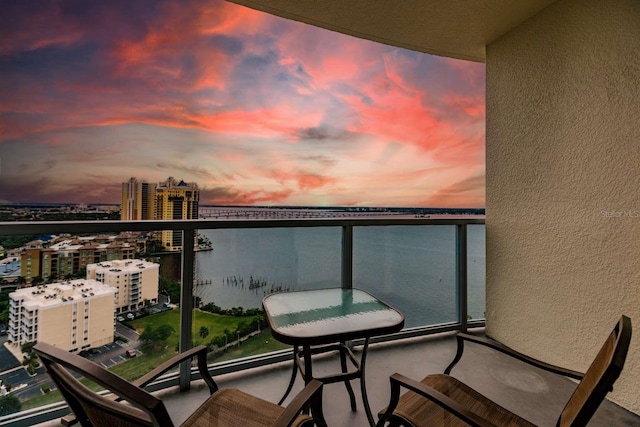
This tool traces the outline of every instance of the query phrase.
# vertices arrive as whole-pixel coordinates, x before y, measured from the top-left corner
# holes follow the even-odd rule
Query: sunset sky
[[[219,0],[193,1],[65,1],[0,1],[0,202],[45,202],[120,203],[121,183],[133,177],[150,182],[163,181],[170,176],[200,185],[201,204],[252,205],[485,207],[485,64],[437,57],[362,40],[273,16]]]

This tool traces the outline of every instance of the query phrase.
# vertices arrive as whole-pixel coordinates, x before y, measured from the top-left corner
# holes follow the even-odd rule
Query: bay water
[[[341,227],[300,227],[293,228],[200,230],[200,234],[208,238],[215,250],[198,252],[196,256],[196,283],[194,294],[202,299],[203,303],[213,302],[223,308],[260,308],[262,299],[273,292],[336,287],[341,285]],[[353,286],[371,293],[399,310],[406,316],[405,327],[428,325],[456,321],[457,317],[455,280],[455,226],[443,225],[407,226],[355,226],[353,236]],[[485,301],[485,225],[468,225],[468,313],[473,318],[483,318]]]

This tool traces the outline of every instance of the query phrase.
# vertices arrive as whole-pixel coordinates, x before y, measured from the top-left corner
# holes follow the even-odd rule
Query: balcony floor
[[[453,369],[452,374],[500,404],[539,426],[554,426],[560,411],[574,389],[574,383],[569,379],[534,369],[484,347],[468,345],[462,361]],[[431,373],[441,373],[455,355],[455,340],[451,333],[371,345],[368,353],[366,378],[367,390],[372,410],[377,419],[376,412],[387,405],[389,397],[389,376],[396,371],[418,380]],[[220,376],[216,379],[221,388],[235,387],[249,393],[273,402],[277,402],[287,386],[291,371],[291,363],[281,363],[270,366]],[[323,399],[324,414],[329,426],[342,427],[363,426],[367,425],[357,381],[353,381],[358,410],[354,413],[350,409],[346,389],[342,383],[325,385]],[[189,392],[177,393],[172,389],[163,391],[162,396],[174,421],[178,425],[206,399],[208,392],[202,381],[196,381]],[[589,426],[640,426],[640,416],[631,413],[609,401],[604,401],[591,421]],[[314,372],[318,374],[327,373],[340,368],[336,358],[324,357],[315,361]],[[298,377],[292,393],[302,389],[302,380]],[[361,348],[357,347],[355,353],[359,358]]]

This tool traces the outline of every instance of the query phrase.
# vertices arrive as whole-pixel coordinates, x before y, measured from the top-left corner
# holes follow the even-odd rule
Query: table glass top
[[[401,330],[404,320],[403,315],[391,307],[366,292],[356,289],[335,288],[274,294],[267,297],[263,300],[263,306],[268,316],[273,331],[278,334],[293,338],[308,338],[328,336],[335,336],[339,337],[350,334],[357,334],[362,337],[371,336],[379,333],[392,332],[385,329]]]

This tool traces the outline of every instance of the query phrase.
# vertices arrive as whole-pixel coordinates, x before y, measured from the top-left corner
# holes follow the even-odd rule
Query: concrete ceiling
[[[227,0],[257,10],[357,37],[404,48],[436,55],[481,62],[485,62],[485,46],[557,0]]]

